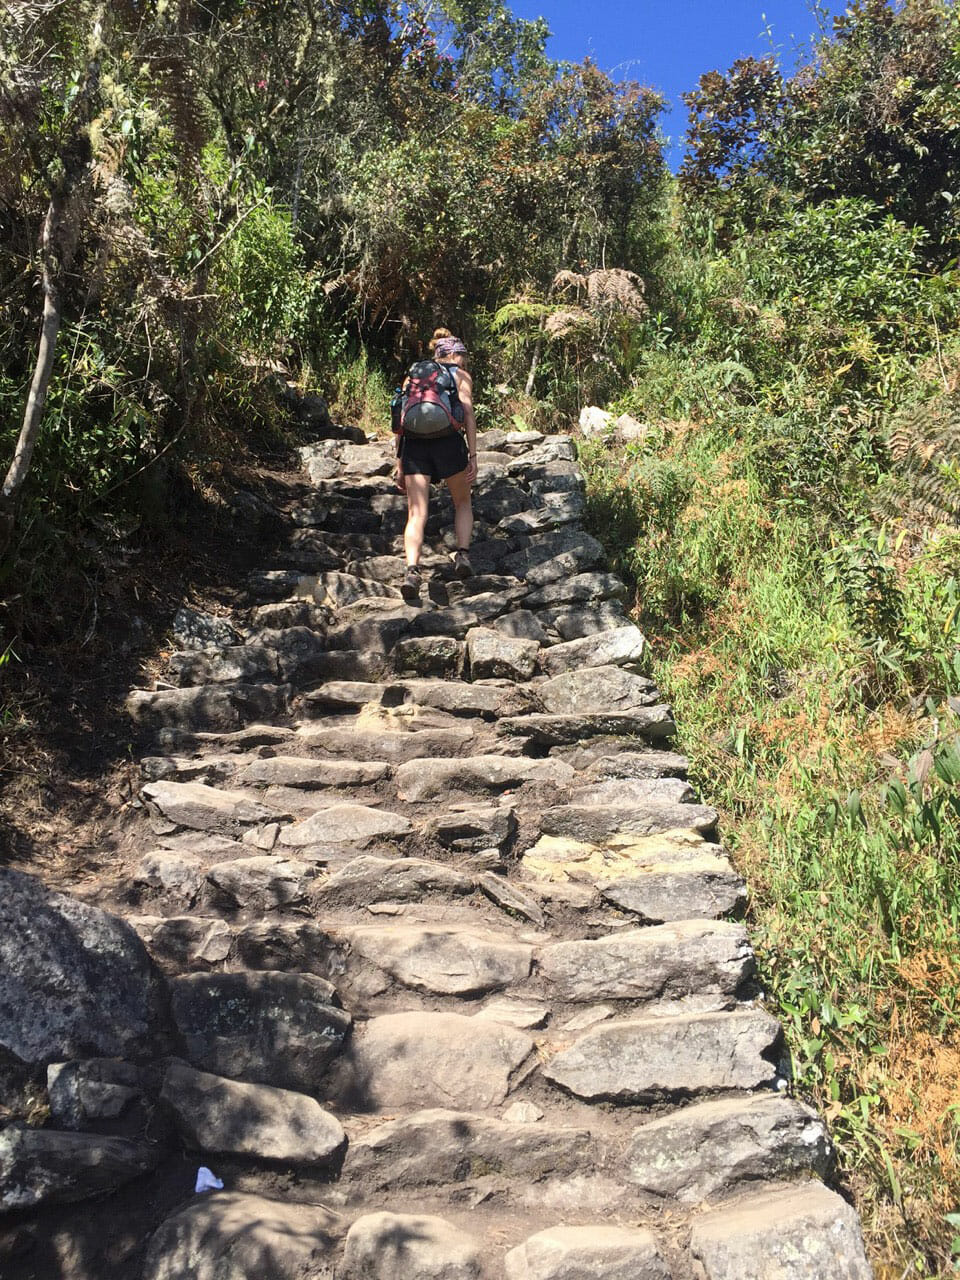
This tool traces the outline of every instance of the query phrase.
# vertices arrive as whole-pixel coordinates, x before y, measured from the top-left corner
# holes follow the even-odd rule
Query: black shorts
[[[464,435],[457,430],[449,435],[428,439],[405,435],[401,439],[401,457],[404,474],[428,475],[434,484],[468,469],[468,452]]]

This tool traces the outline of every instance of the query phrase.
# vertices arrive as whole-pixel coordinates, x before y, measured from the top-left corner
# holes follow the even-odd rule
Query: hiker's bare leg
[[[405,476],[405,489],[408,505],[408,518],[404,532],[404,546],[407,565],[419,565],[429,505],[429,493],[430,479],[427,475],[412,474]]]
[[[454,525],[457,548],[466,549],[470,546],[473,528],[473,516],[471,498],[471,486],[468,476],[468,470],[463,471],[446,479],[446,483],[454,505]]]

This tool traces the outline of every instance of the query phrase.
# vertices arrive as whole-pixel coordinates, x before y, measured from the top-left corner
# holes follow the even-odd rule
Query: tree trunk
[[[22,426],[13,457],[0,492],[0,536],[6,544],[13,530],[17,503],[28,474],[42,418],[53,367],[62,313],[60,235],[64,203],[64,194],[61,187],[52,195],[44,221],[42,237],[42,281],[44,300],[42,321],[35,368],[26,404]]]

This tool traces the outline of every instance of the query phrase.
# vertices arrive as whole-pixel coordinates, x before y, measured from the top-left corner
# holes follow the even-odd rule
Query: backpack
[[[452,430],[462,430],[464,412],[459,400],[454,365],[445,365],[432,360],[417,361],[409,368],[404,388],[395,392],[391,407],[393,430],[398,433],[423,438],[447,435]]]

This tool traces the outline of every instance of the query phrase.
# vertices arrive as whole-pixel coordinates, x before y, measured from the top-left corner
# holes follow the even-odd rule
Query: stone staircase
[[[869,1277],[855,1211],[823,1182],[831,1176],[831,1144],[819,1115],[788,1093],[780,1025],[762,1005],[742,912],[745,889],[718,840],[716,811],[699,802],[671,745],[673,715],[640,669],[644,640],[622,611],[623,585],[605,570],[602,547],[580,529],[583,489],[569,438],[493,431],[480,438],[475,579],[455,581],[446,551],[426,554],[427,585],[419,608],[401,600],[403,501],[391,484],[392,445],[328,440],[301,450],[312,493],[293,509],[282,562],[250,576],[246,605],[228,619],[181,610],[163,682],[130,695],[129,713],[153,745],[143,761],[144,840],[132,887],[120,880],[97,904],[128,919],[167,981],[170,1050],[148,1071],[111,1058],[68,1063],[54,1117],[73,1107],[73,1129],[92,1129],[144,1096],[154,1097],[167,1144],[222,1176],[226,1187],[164,1208],[137,1273],[139,1280],[282,1280],[326,1276],[355,1280],[744,1280]],[[432,516],[427,540],[439,547],[440,517]]]

